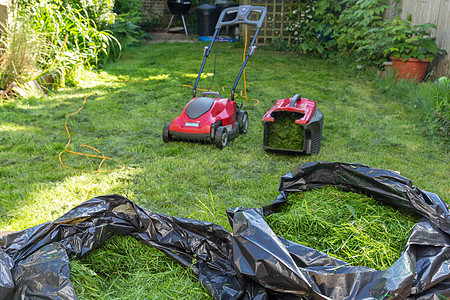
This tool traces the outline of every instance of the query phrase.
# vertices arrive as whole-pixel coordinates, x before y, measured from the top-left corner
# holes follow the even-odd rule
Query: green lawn
[[[431,135],[423,120],[424,111],[405,100],[392,99],[370,76],[359,76],[345,63],[334,63],[295,54],[258,49],[246,69],[249,103],[244,103],[250,122],[248,133],[231,142],[221,151],[214,146],[180,142],[164,143],[161,136],[163,126],[179,114],[192,95],[192,89],[182,85],[193,85],[201,63],[204,43],[173,44],[163,43],[128,49],[117,62],[109,64],[103,71],[80,73],[79,88],[66,88],[43,99],[13,100],[0,100],[0,230],[19,230],[55,219],[74,206],[94,196],[115,193],[123,195],[150,211],[211,221],[228,227],[224,211],[232,206],[259,207],[269,203],[276,197],[279,178],[301,163],[319,160],[361,163],[380,168],[399,171],[421,189],[437,193],[448,203],[450,199],[450,162],[448,140]],[[380,269],[385,268],[398,258],[408,236],[408,232],[418,219],[409,213],[378,205],[374,200],[360,195],[347,194],[331,187],[290,197],[289,202],[282,212],[267,218],[277,234],[329,253],[352,263]],[[152,299],[205,299],[205,292],[194,276],[156,251],[130,238],[116,237],[99,250],[78,261],[72,261],[72,279],[81,299],[127,298],[142,299],[148,294],[157,295]],[[263,136],[262,115],[279,99],[291,97],[297,93],[316,102],[325,116],[321,152],[316,156],[290,156],[267,153],[262,149]],[[242,45],[220,44],[213,89],[228,96],[242,59]],[[65,165],[86,171],[78,172],[62,167],[57,157],[69,140],[63,124],[67,115],[79,110],[86,96],[86,104],[82,110],[68,119],[71,140],[69,150],[97,154],[82,145],[93,146],[110,159],[101,164],[102,171],[114,171],[95,175],[101,160],[63,153],[62,158]],[[208,88],[212,78],[214,55],[212,51],[199,88]]]

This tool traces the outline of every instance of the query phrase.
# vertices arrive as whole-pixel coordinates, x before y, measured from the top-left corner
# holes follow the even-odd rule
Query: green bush
[[[379,48],[383,49],[383,53],[388,57],[392,56],[406,60],[410,58],[417,58],[421,60],[428,59],[432,62],[437,55],[446,53],[446,51],[437,47],[435,43],[435,37],[430,36],[430,29],[437,29],[436,25],[431,23],[427,23],[419,25],[415,25],[411,26],[411,17],[409,16],[408,20],[403,20],[396,16],[392,21],[386,21],[385,25],[381,28],[375,28],[371,31],[374,32],[379,36],[378,40],[374,43]]]
[[[48,58],[42,67],[53,66],[58,66],[69,67],[77,64],[96,65],[104,63],[109,54],[115,49],[121,47],[117,40],[110,32],[98,30],[95,22],[89,18],[87,11],[83,9],[75,9],[68,6],[67,8],[53,4],[42,2],[28,8],[24,7],[21,12],[24,17],[27,16],[31,19],[35,30],[45,35],[52,51],[49,53]]]
[[[115,1],[113,0],[91,0],[87,1],[81,0],[57,0],[58,6],[67,8],[71,8],[84,11],[87,13],[87,17],[94,22],[98,30],[105,30],[110,24],[114,23],[115,19],[113,9]]]
[[[307,0],[306,2],[302,1],[294,1],[291,8],[291,12],[288,17],[291,22],[288,28],[295,41],[291,44],[291,48],[304,52],[319,54],[323,56],[328,54],[327,50],[335,49],[337,44],[334,36],[338,18],[342,10],[342,5],[340,2],[328,0]]]
[[[340,50],[348,52],[351,56],[355,57],[357,62],[364,64],[374,65],[381,65],[386,57],[382,46],[378,41],[383,37],[379,32],[372,30],[375,28],[381,28],[385,27],[387,22],[383,18],[383,12],[391,7],[387,5],[388,0],[344,0],[345,8],[338,19],[337,32],[337,42]]]
[[[126,48],[133,45],[137,44],[143,37],[143,32],[139,26],[141,19],[139,16],[130,14],[117,15],[114,23],[109,26],[109,29],[118,40],[123,48]]]
[[[59,86],[64,85],[66,75],[76,66],[80,65],[95,66],[101,66],[111,53],[119,53],[120,45],[116,38],[109,31],[99,30],[95,21],[89,17],[89,12],[84,9],[78,9],[60,2],[50,1],[35,2],[27,1],[19,2],[14,14],[12,23],[1,39],[1,51],[4,58],[0,65],[0,84],[4,87],[12,82],[20,84],[28,81],[44,79]]]
[[[343,0],[339,1],[321,0],[295,0],[292,5],[292,11],[289,17],[291,23],[288,28],[294,38],[294,42],[288,48],[304,52],[317,53],[323,56],[327,56],[337,51],[356,60],[358,64],[379,67],[391,56],[406,58],[415,57],[420,59],[427,58],[431,60],[437,55],[446,52],[436,47],[435,38],[430,36],[429,30],[437,27],[432,23],[410,26],[410,20],[403,20],[396,16],[393,20],[383,20],[383,13],[387,10],[394,9],[398,12],[397,8],[388,5],[389,0]]]

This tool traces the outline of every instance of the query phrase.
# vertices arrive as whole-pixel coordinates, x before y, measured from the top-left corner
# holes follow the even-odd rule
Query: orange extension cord
[[[80,147],[88,148],[94,151],[100,155],[96,155],[85,153],[72,151],[68,149],[68,148],[72,141],[70,132],[68,127],[68,123],[69,117],[79,113],[84,107],[88,98],[94,94],[92,93],[85,97],[81,106],[77,111],[66,115],[64,126],[68,136],[68,141],[65,146],[64,150],[59,153],[59,161],[62,166],[73,171],[86,172],[86,170],[78,169],[70,167],[63,163],[62,156],[64,152],[74,155],[84,156],[89,157],[101,159],[101,161],[98,166],[97,170],[88,170],[88,172],[96,173],[95,177],[90,181],[87,191],[82,201],[82,202],[86,200],[90,192],[92,183],[93,183],[100,173],[109,173],[123,170],[125,168],[125,164],[117,160],[103,155],[100,151],[93,147],[88,145],[80,145]],[[107,160],[115,161],[122,164],[121,168],[110,170],[101,170],[102,164]]]

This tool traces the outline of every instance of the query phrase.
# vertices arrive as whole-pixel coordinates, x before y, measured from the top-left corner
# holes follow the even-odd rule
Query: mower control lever
[[[252,56],[253,55],[257,47],[256,46],[252,46],[250,49],[249,54],[247,55]]]
[[[290,105],[288,106],[292,107],[295,107],[297,101],[300,100],[301,100],[301,98],[300,94],[295,94],[297,95],[293,95],[295,96],[291,98]]]
[[[208,57],[209,53],[209,48],[210,47],[206,46],[205,45],[203,53],[204,57]]]
[[[208,96],[208,95],[211,96],[216,96],[220,98],[225,98],[218,92],[206,91],[202,93],[201,96],[201,97]]]

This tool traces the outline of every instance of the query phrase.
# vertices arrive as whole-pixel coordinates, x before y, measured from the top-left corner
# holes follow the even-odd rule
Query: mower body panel
[[[272,117],[273,112],[280,111],[297,112],[304,116],[294,122],[297,124],[301,124],[305,125],[308,124],[313,116],[317,105],[315,101],[306,99],[301,97],[301,100],[296,102],[294,106],[290,106],[291,98],[282,99],[277,101],[275,105],[263,116],[263,122],[273,122],[274,120],[273,115]]]
[[[297,97],[283,99],[276,101],[275,105],[264,115],[262,121],[264,128],[264,133],[263,148],[267,151],[280,152],[288,154],[303,154],[310,155],[319,153],[323,126],[323,115],[317,106],[317,102],[296,95]],[[298,135],[302,137],[303,139],[301,146],[294,148],[288,148],[281,146],[273,145],[271,142],[271,136],[274,133],[275,123],[284,114],[295,115],[294,122],[298,127]],[[290,138],[294,139],[295,135]]]
[[[236,119],[236,107],[235,102],[225,98],[194,97],[191,101],[187,103],[181,114],[170,123],[169,134],[171,140],[193,141],[209,143],[214,141],[215,130],[218,126],[222,126],[226,128],[230,139],[234,138],[237,135],[238,127]]]

